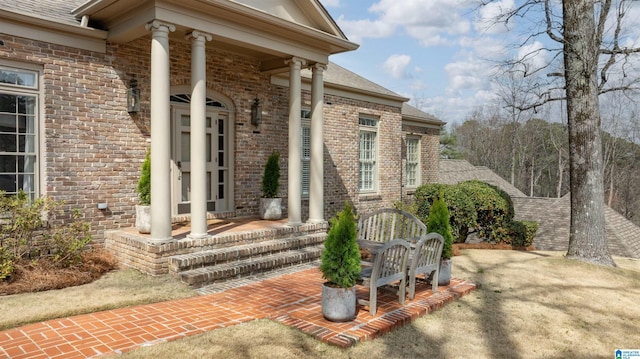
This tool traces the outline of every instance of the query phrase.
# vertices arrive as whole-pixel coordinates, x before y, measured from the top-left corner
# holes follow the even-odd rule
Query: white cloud
[[[342,16],[338,19],[338,23],[350,39],[355,41],[370,38],[388,37],[394,35],[398,29],[402,29],[410,36],[416,39],[424,46],[445,45],[450,43],[446,36],[465,34],[471,30],[471,23],[464,15],[468,10],[471,0],[380,0],[369,7],[368,11],[378,17],[374,19],[354,20],[347,20]]]
[[[456,96],[460,96],[471,91],[479,91],[485,89],[488,83],[488,75],[491,71],[491,67],[487,63],[472,56],[467,57],[469,58],[447,64],[445,68],[449,78],[449,82],[446,91],[447,95]]]
[[[534,42],[520,47],[517,54],[516,59],[517,61],[521,62],[523,71],[528,74],[531,74],[540,69],[548,65],[549,58],[548,53],[543,44],[539,40]]]
[[[340,5],[340,0],[322,0],[322,5],[326,7],[339,7]]]
[[[478,15],[474,22],[474,28],[477,32],[485,34],[494,34],[506,32],[510,30],[510,24],[505,24],[504,22],[498,21],[501,15],[503,15],[513,10],[515,6],[514,0],[503,0],[499,1],[493,1],[479,8]]]
[[[407,55],[402,55],[394,54],[387,58],[383,65],[383,70],[395,79],[406,79],[411,77],[407,70],[408,67],[411,61],[411,56]]]
[[[374,21],[366,19],[364,20],[345,20],[342,14],[336,21],[338,25],[345,33],[350,40],[357,43],[362,43],[363,38],[382,38],[391,36],[395,31],[395,26],[381,21]]]

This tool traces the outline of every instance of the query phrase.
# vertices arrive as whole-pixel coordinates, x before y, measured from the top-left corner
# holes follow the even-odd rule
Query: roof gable
[[[285,20],[328,33],[346,40],[346,38],[333,19],[324,8],[318,0],[231,0],[234,2],[245,5]]]

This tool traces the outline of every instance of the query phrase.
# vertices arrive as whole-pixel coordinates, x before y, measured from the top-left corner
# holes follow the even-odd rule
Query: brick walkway
[[[369,340],[437,309],[475,289],[475,284],[454,278],[449,286],[439,288],[438,294],[433,295],[428,285],[419,283],[414,301],[406,300],[404,307],[399,304],[396,297],[381,290],[378,297],[378,314],[375,318],[368,314],[367,308],[361,308],[355,321],[344,323],[334,323],[324,320],[321,313],[321,273],[314,267],[273,278],[269,278],[205,295],[179,300],[119,309],[42,322],[0,332],[0,358],[84,358],[124,352],[143,346],[152,345],[262,318],[269,318],[298,329],[330,344],[346,348],[359,341]],[[366,289],[358,287],[358,297],[368,297]]]

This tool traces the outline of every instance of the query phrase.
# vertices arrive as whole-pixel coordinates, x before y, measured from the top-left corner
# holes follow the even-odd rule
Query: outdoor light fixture
[[[127,109],[130,114],[137,114],[140,110],[140,91],[138,87],[137,81],[135,78],[130,80],[130,86],[127,90]]]
[[[262,109],[260,102],[260,100],[256,97],[251,107],[251,123],[256,126],[260,124],[261,123]]]

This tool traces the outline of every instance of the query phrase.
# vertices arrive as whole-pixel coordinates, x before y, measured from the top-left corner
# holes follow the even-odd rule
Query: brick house
[[[406,104],[407,99],[328,61],[332,54],[356,50],[358,46],[348,40],[318,0],[209,0],[65,0],[3,0],[0,24],[0,189],[12,194],[21,189],[33,197],[46,195],[80,209],[91,223],[95,241],[102,242],[106,230],[133,226],[137,199],[135,190],[145,153],[152,148],[152,217],[151,242],[171,239],[171,220],[190,218],[192,237],[206,236],[206,220],[212,216],[250,216],[258,214],[261,176],[267,157],[274,150],[281,152],[281,192],[289,224],[320,223],[334,215],[348,199],[360,212],[388,206],[410,195],[418,184],[437,181],[440,120]]]

